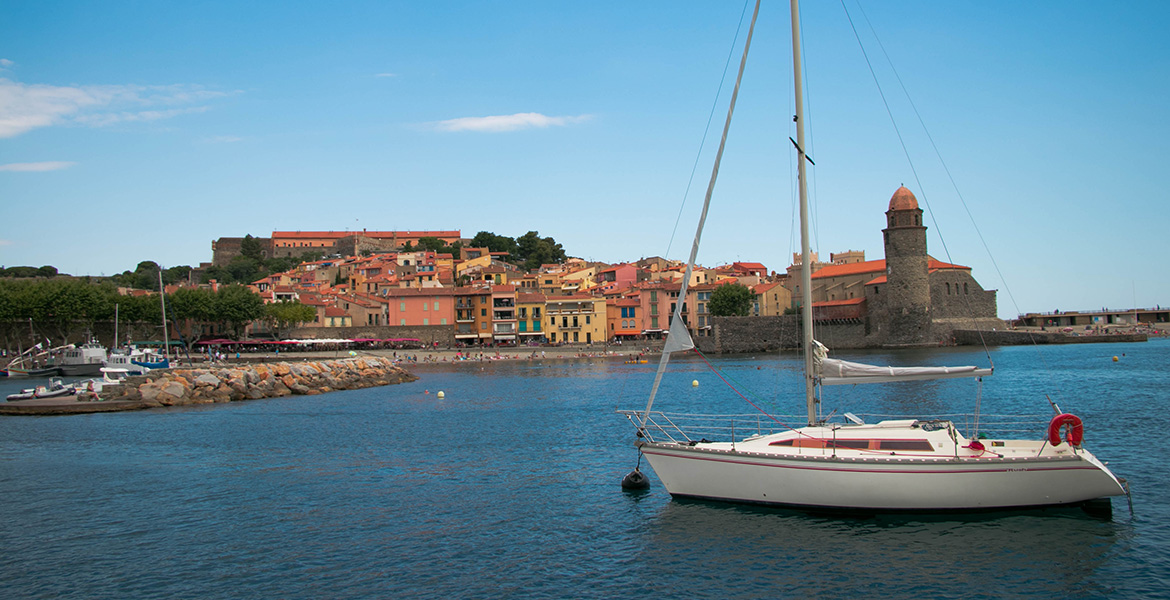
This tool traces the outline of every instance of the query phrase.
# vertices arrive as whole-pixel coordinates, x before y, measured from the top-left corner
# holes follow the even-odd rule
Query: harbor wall
[[[418,378],[396,365],[390,359],[372,356],[335,360],[234,365],[229,367],[193,368],[176,368],[152,371],[140,376],[128,378],[123,385],[103,390],[98,401],[139,402],[146,408],[193,404],[205,404],[296,395],[315,395],[334,391],[365,388],[413,381]]]

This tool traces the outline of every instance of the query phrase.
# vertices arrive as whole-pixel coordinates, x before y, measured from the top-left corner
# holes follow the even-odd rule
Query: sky
[[[631,1],[561,2],[30,2],[0,0],[0,266],[52,266],[73,275],[113,275],[151,259],[166,267],[210,261],[212,239],[289,230],[459,230],[469,239],[482,230],[516,238],[531,230],[556,239],[571,256],[613,263],[653,256],[686,259],[713,161],[751,9],[739,2]],[[865,250],[867,259],[883,259],[881,231],[889,198],[901,184],[913,190],[924,210],[931,255],[970,267],[984,287],[999,290],[999,314],[1170,305],[1170,218],[1163,181],[1170,154],[1166,98],[1170,98],[1170,2],[845,1],[804,3],[802,14],[814,251],[826,260],[831,252]],[[787,2],[768,1],[760,14],[698,261],[706,266],[749,260],[783,272],[798,249],[790,25]]]

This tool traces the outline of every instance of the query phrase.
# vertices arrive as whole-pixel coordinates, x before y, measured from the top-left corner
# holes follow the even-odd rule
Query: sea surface
[[[320,395],[135,412],[56,417],[0,417],[0,593],[6,598],[1038,598],[1170,598],[1170,487],[1167,483],[1170,383],[1170,339],[1145,343],[1023,347],[835,354],[839,357],[888,364],[995,364],[979,395],[973,381],[830,389],[824,404],[826,411],[922,415],[972,412],[978,399],[985,414],[1035,415],[1037,439],[1052,412],[1047,399],[1084,418],[1086,445],[1132,485],[1132,513],[1124,497],[1113,499],[1113,518],[1096,518],[1074,509],[949,516],[828,517],[780,510],[671,499],[651,472],[652,489],[640,495],[622,492],[619,480],[637,464],[632,426],[615,408],[643,409],[656,364],[625,364],[615,360],[513,361],[420,367],[418,383]],[[712,365],[762,409],[802,415],[798,356],[711,358]],[[654,408],[686,412],[753,411],[703,360],[694,356],[674,361]],[[30,383],[0,380],[4,395]]]

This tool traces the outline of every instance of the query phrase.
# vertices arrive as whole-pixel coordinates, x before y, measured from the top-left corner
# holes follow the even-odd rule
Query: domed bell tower
[[[931,324],[929,276],[926,237],[926,228],[922,223],[922,212],[913,193],[903,186],[896,191],[890,201],[887,215],[887,228],[883,230],[887,280],[884,293],[888,293],[886,300],[889,312],[888,335],[886,343],[890,345],[913,345],[928,342]]]

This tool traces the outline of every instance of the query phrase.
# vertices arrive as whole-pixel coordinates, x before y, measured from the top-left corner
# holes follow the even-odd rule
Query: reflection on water
[[[1083,516],[1078,509],[1045,513],[944,516],[925,518],[884,515],[870,518],[820,517],[793,511],[675,500],[664,506],[653,521],[654,537],[646,548],[646,564],[662,565],[661,579],[683,576],[688,561],[679,559],[678,548],[686,548],[684,556],[710,556],[712,570],[737,574],[734,581],[719,581],[718,586],[732,585],[735,596],[771,595],[779,592],[826,597],[856,594],[899,597],[1003,597],[1008,589],[1011,596],[1058,598],[1103,595],[1109,591],[1096,581],[1098,568],[1103,564],[1124,526]]]

